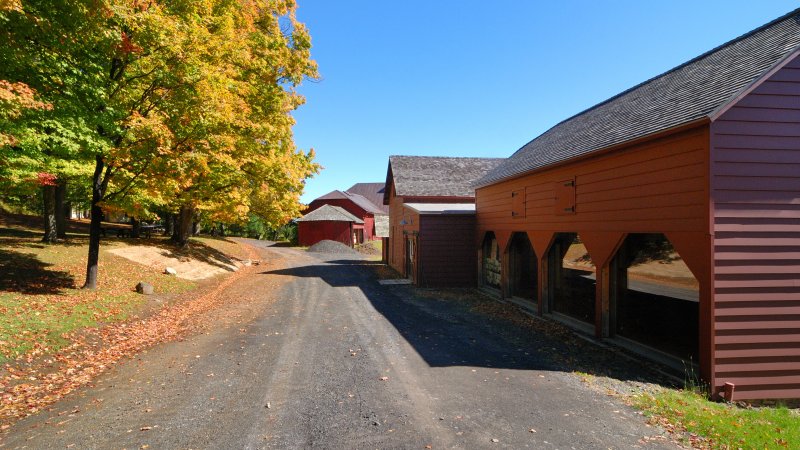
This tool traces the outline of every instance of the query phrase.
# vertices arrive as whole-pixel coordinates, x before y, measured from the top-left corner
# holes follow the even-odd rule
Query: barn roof
[[[473,184],[491,170],[503,162],[504,158],[446,157],[412,156],[390,156],[386,186],[394,185],[396,196],[429,197],[455,197],[474,198],[474,189]],[[388,190],[384,194],[384,204],[388,204]]]
[[[642,83],[557,124],[522,147],[503,163],[480,180],[477,185],[483,186],[530,171],[569,160],[613,146],[704,119],[711,119],[716,112],[739,97],[741,93],[796,51],[800,45],[800,8],[790,13],[699,56],[667,72]]]
[[[385,184],[384,182],[375,182],[373,183],[356,183],[345,191],[349,193],[361,195],[367,199],[380,209],[383,213],[388,214],[390,209],[387,205],[383,205],[383,201]]]
[[[322,221],[331,221],[352,222],[358,224],[364,224],[362,220],[340,207],[326,204],[296,220],[299,222]]]
[[[474,215],[476,211],[475,203],[462,204],[448,203],[404,203],[404,206],[422,215]]]
[[[375,214],[384,214],[384,210],[373,203],[373,202],[361,195],[337,190],[335,190],[313,200],[315,201],[320,200],[343,199],[349,200],[367,212]]]

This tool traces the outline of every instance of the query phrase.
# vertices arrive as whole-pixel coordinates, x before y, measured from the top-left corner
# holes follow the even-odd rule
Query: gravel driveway
[[[318,255],[257,244],[265,262],[258,273],[245,278],[225,294],[237,299],[208,317],[214,325],[207,333],[157,347],[113,369],[94,384],[56,404],[53,409],[18,422],[1,441],[4,448],[368,448],[533,448],[538,449],[673,448],[659,429],[646,425],[644,417],[596,384],[593,377],[572,372],[607,372],[611,383],[632,384],[643,370],[632,362],[595,347],[552,325],[523,316],[513,317],[515,309],[484,298],[472,291],[423,291],[404,286],[379,286],[369,262],[337,259],[342,255]]]

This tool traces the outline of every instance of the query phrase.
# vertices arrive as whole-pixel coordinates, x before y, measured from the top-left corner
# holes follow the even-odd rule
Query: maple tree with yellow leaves
[[[92,216],[85,288],[96,287],[103,208],[120,208],[139,218],[157,209],[175,212],[180,218],[175,241],[185,246],[193,219],[199,214],[213,221],[230,223],[245,220],[251,212],[277,226],[298,215],[304,180],[319,171],[312,151],[299,151],[293,142],[291,112],[305,102],[295,89],[304,79],[317,77],[316,63],[310,57],[311,39],[306,27],[295,18],[296,3],[292,0],[72,0],[4,1],[0,4],[0,21],[7,30],[0,35],[1,79],[10,86],[23,86],[38,97],[28,99],[49,106],[15,119],[13,132],[0,147],[11,173],[47,173],[58,179],[61,173],[90,173]]]

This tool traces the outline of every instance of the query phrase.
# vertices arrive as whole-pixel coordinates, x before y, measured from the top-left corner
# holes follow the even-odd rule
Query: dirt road
[[[360,261],[325,260],[287,248],[260,248],[267,265],[231,288],[231,297],[240,299],[208,317],[214,324],[207,333],[160,346],[115,368],[90,386],[56,404],[53,409],[18,422],[2,440],[2,448],[400,448],[674,448],[658,438],[659,430],[645,425],[643,417],[616,400],[586,386],[563,362],[569,347],[548,336],[536,336],[485,317],[456,302],[421,297],[405,286],[378,286],[372,271]]]

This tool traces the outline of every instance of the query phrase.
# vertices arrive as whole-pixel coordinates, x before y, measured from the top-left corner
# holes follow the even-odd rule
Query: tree
[[[219,4],[194,32],[205,46],[195,45],[196,59],[192,68],[197,77],[192,84],[193,89],[177,93],[167,100],[171,110],[181,111],[180,115],[166,116],[164,133],[171,136],[172,145],[164,146],[162,151],[168,156],[157,161],[147,183],[163,193],[174,192],[170,204],[178,216],[175,239],[179,245],[186,245],[192,224],[198,214],[213,222],[228,223],[246,220],[251,207],[272,220],[284,222],[299,212],[299,196],[305,179],[318,171],[320,167],[313,162],[313,152],[296,151],[290,130],[294,122],[289,113],[304,102],[293,88],[305,78],[316,76],[316,66],[310,59],[310,39],[306,30],[294,17],[294,2],[269,2],[267,8],[260,8],[246,1]],[[138,138],[138,142],[148,144],[150,140]]]
[[[85,288],[96,288],[103,208],[118,207],[139,215],[159,208],[181,213],[179,241],[185,243],[187,224],[199,212],[219,222],[242,220],[253,205],[267,214],[284,220],[298,209],[297,200],[305,178],[318,171],[311,152],[296,151],[293,144],[291,111],[304,102],[294,89],[304,78],[316,76],[316,65],[310,58],[310,37],[294,16],[295,4],[292,0],[256,2],[249,0],[37,0],[0,10],[0,22],[6,31],[0,33],[0,63],[8,63],[0,73],[0,79],[20,82],[44,93],[53,111],[24,122],[20,143],[9,145],[16,167],[28,160],[30,170],[53,174],[51,161],[83,168],[91,167],[91,223]]]

